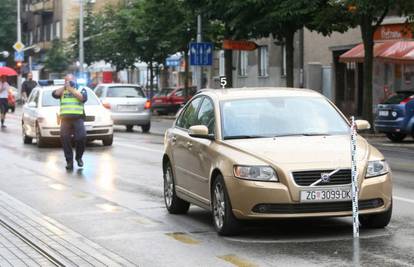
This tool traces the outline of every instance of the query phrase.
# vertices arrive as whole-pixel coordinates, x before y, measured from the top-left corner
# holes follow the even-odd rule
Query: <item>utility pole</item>
[[[17,42],[21,43],[21,0],[17,0]],[[22,76],[20,72],[17,77],[17,87],[20,94],[21,96],[21,92]]]
[[[202,42],[202,20],[201,15],[200,13],[197,17],[197,41],[198,43]],[[196,71],[197,78],[196,76],[197,82],[197,91],[201,90],[202,88],[202,80],[203,70],[202,66],[198,66],[196,67],[197,73]]]
[[[79,58],[80,68],[80,72],[83,78],[84,66],[84,22],[83,17],[84,11],[83,0],[81,0],[79,1],[80,5],[80,9],[79,26]]]

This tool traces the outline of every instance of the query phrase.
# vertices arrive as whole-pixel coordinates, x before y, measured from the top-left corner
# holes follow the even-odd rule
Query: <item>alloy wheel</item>
[[[214,196],[213,194],[214,199],[213,204],[213,214],[215,223],[217,227],[217,228],[221,229],[223,226],[225,214],[225,198],[223,188],[221,184],[217,183],[214,190]]]
[[[164,181],[164,196],[166,204],[169,207],[171,207],[172,202],[173,198],[173,189],[174,191],[173,179],[171,169],[169,166],[166,170]]]

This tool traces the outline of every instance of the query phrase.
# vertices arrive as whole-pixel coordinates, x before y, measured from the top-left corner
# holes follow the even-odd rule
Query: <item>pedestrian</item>
[[[32,72],[29,72],[27,75],[27,80],[23,82],[22,87],[22,100],[25,102],[27,102],[27,100],[32,90],[37,86],[37,82],[33,80],[33,76]]]
[[[87,91],[83,88],[82,90],[78,90],[77,86],[74,80],[74,77],[71,73],[65,76],[65,86],[52,92],[52,96],[57,99],[60,99],[60,135],[66,161],[66,170],[73,170],[73,160],[72,137],[73,136],[75,143],[75,149],[76,153],[75,157],[78,167],[82,168],[84,164],[82,158],[86,144],[86,133],[84,123],[85,114],[84,111],[84,104],[88,98]]]
[[[6,128],[6,126],[4,124],[5,119],[7,111],[8,111],[8,97],[9,85],[7,81],[7,76],[4,75],[0,77],[0,102],[1,122],[1,128]]]

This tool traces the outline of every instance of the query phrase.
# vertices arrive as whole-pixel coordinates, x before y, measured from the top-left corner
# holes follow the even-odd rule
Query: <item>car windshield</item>
[[[120,86],[118,87],[113,86],[109,87],[108,88],[106,96],[109,97],[119,97],[124,98],[122,97],[133,98],[141,98],[145,97],[144,93],[143,93],[141,88],[137,87],[129,86],[131,87],[125,86]]]
[[[222,122],[223,139],[233,139],[256,138],[272,137],[296,135],[322,135],[345,134],[349,132],[349,127],[347,123],[344,119],[329,102],[322,98],[310,97],[277,97],[273,98],[264,98],[232,100],[221,102]]]
[[[166,96],[170,94],[174,89],[172,88],[164,88],[156,95],[159,96]]]
[[[42,95],[42,106],[44,107],[59,106],[60,102],[59,99],[55,99],[52,95],[53,90],[46,90],[48,91],[44,91]],[[88,95],[88,99],[85,105],[100,105],[100,103],[99,101],[93,92],[89,90],[87,90]]]
[[[407,98],[414,95],[414,91],[399,91],[394,95],[387,99],[383,104],[398,104]]]

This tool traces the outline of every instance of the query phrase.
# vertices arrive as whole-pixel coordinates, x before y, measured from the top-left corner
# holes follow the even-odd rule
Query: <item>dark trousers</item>
[[[65,156],[67,162],[72,162],[73,160],[72,139],[72,135],[75,142],[76,155],[74,159],[81,159],[83,155],[85,149],[86,143],[86,133],[84,124],[84,120],[80,118],[78,119],[72,119],[64,118],[61,122],[60,130],[61,140]]]

